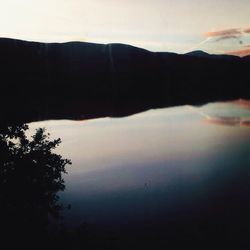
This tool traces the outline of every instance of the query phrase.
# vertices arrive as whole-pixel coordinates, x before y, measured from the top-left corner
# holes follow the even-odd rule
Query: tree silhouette
[[[56,219],[60,218],[60,213],[64,207],[59,202],[59,197],[57,192],[65,190],[65,185],[62,174],[66,173],[65,165],[72,164],[70,160],[62,158],[62,156],[52,152],[61,143],[61,139],[50,140],[49,135],[44,128],[37,129],[34,135],[30,138],[25,134],[28,129],[28,125],[22,124],[23,125],[9,126],[0,129],[0,222],[1,232],[4,232],[1,237],[9,240],[9,236],[22,239],[43,237],[47,233],[48,219],[52,217]]]

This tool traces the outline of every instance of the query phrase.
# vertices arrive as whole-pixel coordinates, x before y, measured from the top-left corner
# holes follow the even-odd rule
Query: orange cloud
[[[247,49],[241,49],[239,50],[226,52],[227,54],[237,56],[242,57],[250,55],[250,48],[245,48]]]
[[[208,117],[210,118],[206,118],[206,122],[211,123],[209,124],[214,124],[230,126],[235,126],[240,125],[240,123],[241,121],[239,117]]]
[[[230,126],[234,127],[236,126],[245,127],[249,127],[250,129],[250,118],[243,119],[239,117],[209,117],[211,118],[206,118],[205,121],[210,124],[221,125],[226,126]]]
[[[250,100],[243,99],[239,99],[231,102],[232,103],[246,109],[250,109]]]
[[[240,126],[241,124],[241,126],[250,127],[250,121],[242,121],[244,122],[241,122]]]
[[[227,35],[225,36],[221,36],[216,39],[216,42],[218,42],[222,40],[231,39],[239,39],[240,37],[241,36],[231,35]]]
[[[250,33],[250,27],[245,29],[242,31],[245,33]]]
[[[242,34],[241,29],[237,28],[233,29],[227,29],[218,31],[214,31],[208,32],[204,34],[207,37],[228,37],[228,35],[231,39],[232,36],[237,36],[237,37],[241,35]]]

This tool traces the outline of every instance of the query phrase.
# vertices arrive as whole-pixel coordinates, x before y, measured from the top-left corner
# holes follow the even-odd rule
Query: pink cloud
[[[250,27],[245,29],[242,31],[245,33],[250,33]]]
[[[207,37],[228,37],[228,35],[231,39],[232,36],[237,36],[237,37],[241,35],[242,34],[241,29],[237,28],[233,28],[235,29],[228,29],[217,31],[206,32],[204,35]]]
[[[240,126],[241,124],[241,126],[250,127],[250,121],[242,121],[244,122],[241,122]]]
[[[206,122],[210,124],[226,126],[237,127],[235,126],[244,127],[249,127],[250,129],[250,118],[245,119],[247,120],[242,120],[242,118],[238,117],[209,117],[211,118],[206,118],[205,121]]]
[[[250,100],[243,99],[239,99],[231,102],[232,103],[246,109],[250,109]]]
[[[206,122],[211,123],[209,124],[214,124],[230,126],[235,126],[240,125],[240,118],[238,117],[208,117],[210,118],[206,118]]]
[[[250,48],[244,48],[246,49],[242,49],[233,51],[226,52],[226,54],[237,56],[242,57],[250,55]]]
[[[219,41],[227,39],[237,39],[240,37],[238,36],[232,35],[229,35],[225,36],[221,36],[216,39],[216,41]]]

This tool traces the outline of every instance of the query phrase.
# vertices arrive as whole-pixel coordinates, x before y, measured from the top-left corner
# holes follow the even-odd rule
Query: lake
[[[118,118],[102,118],[78,121],[62,120],[57,120],[29,123],[31,134],[37,127],[45,127],[50,134],[52,138],[62,138],[62,143],[56,152],[65,157],[71,159],[73,164],[67,168],[68,174],[64,175],[66,188],[64,192],[60,192],[60,201],[65,204],[70,204],[70,209],[64,211],[63,225],[70,231],[82,227],[91,235],[105,244],[126,249],[132,245],[138,247],[143,245],[145,249],[150,246],[160,244],[164,246],[183,246],[191,242],[194,246],[210,249],[215,246],[235,246],[239,249],[243,249],[248,244],[250,200],[250,111],[248,102],[238,101],[237,102],[211,103],[200,107],[184,106],[151,110],[126,117]]]

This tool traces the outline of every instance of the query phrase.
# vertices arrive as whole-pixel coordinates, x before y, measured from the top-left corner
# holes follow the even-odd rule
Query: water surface
[[[71,204],[71,209],[65,212],[64,224],[70,228],[76,228],[83,224],[99,229],[118,238],[120,234],[124,236],[127,231],[132,238],[132,232],[136,232],[136,239],[149,237],[157,238],[157,242],[166,239],[166,234],[170,239],[193,240],[215,239],[219,237],[222,242],[233,240],[240,244],[245,244],[244,238],[248,231],[250,200],[250,170],[250,129],[248,125],[250,114],[250,109],[238,103],[215,103],[197,108],[188,106],[151,110],[124,118],[106,118],[78,121],[69,121],[65,120],[40,122],[30,124],[31,130],[37,127],[46,127],[53,137],[60,137],[63,142],[58,151],[63,156],[71,159],[74,164],[67,169],[69,175],[65,175],[66,189],[61,195],[62,201],[66,204]]]

